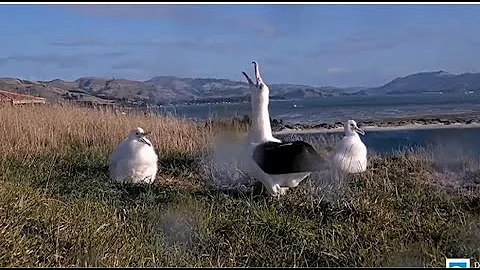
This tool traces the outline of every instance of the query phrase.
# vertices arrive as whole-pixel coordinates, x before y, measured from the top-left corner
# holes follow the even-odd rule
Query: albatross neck
[[[281,141],[273,137],[272,132],[268,108],[269,104],[268,93],[262,93],[257,97],[252,97],[252,113],[253,111],[252,124],[251,139],[257,142],[261,142],[272,141],[279,142]]]

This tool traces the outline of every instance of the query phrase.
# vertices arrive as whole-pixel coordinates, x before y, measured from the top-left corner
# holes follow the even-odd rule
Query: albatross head
[[[258,62],[254,61],[252,63],[254,66],[255,82],[252,81],[247,74],[243,71],[242,72],[242,73],[246,78],[249,84],[249,86],[252,96],[258,97],[260,100],[265,99],[268,101],[269,90],[268,86],[264,83],[259,70],[259,66]]]
[[[149,132],[145,132],[141,127],[137,127],[130,132],[128,137],[130,141],[131,140],[135,140],[146,144],[150,146],[152,146],[151,142],[145,137],[147,135],[151,133]]]
[[[268,109],[269,103],[269,88],[264,82],[260,74],[258,62],[253,61],[255,77],[255,82],[252,81],[246,73],[247,72],[242,71],[242,73],[248,81],[249,87],[251,93],[252,121],[252,127],[249,131],[250,140],[257,142],[264,141],[281,141],[273,137],[271,127],[269,113]]]
[[[348,120],[344,125],[344,128],[345,136],[350,136],[355,135],[359,136],[355,133],[358,133],[362,135],[365,135],[365,132],[357,126],[357,125],[356,121],[352,120]]]

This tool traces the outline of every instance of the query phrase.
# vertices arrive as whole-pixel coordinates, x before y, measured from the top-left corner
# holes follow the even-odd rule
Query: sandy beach
[[[439,123],[437,124],[411,124],[395,126],[382,126],[384,127],[374,125],[364,126],[360,127],[366,132],[371,131],[381,131],[404,130],[413,130],[434,129],[473,128],[480,128],[480,123],[472,123],[468,124],[462,123],[454,123],[446,125],[446,124]],[[320,133],[326,133],[343,132],[343,127],[337,127],[335,128],[324,128],[296,129],[290,129],[286,128],[280,131],[274,132],[274,134],[297,134]]]

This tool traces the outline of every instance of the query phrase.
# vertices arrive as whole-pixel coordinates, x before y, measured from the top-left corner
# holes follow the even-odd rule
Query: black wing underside
[[[254,160],[265,173],[272,174],[283,174],[303,172],[308,172],[321,170],[324,160],[310,144],[302,141],[294,141],[290,142],[284,142],[280,143],[276,142],[269,142],[258,145],[254,150],[252,156]]]

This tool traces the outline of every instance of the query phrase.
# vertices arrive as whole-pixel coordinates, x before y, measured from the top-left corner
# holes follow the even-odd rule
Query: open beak
[[[242,73],[246,78],[249,84],[250,85],[254,85],[253,81],[251,80],[247,74],[243,71],[242,72]]]
[[[254,66],[254,71],[256,80],[256,84],[257,88],[260,84],[263,84],[263,81],[260,74],[258,63],[256,61],[252,61],[252,63]]]
[[[152,146],[143,136],[141,139],[140,137],[140,141],[150,146]]]
[[[355,127],[354,130],[358,133],[362,135],[365,135],[365,132],[361,129],[357,127]]]

